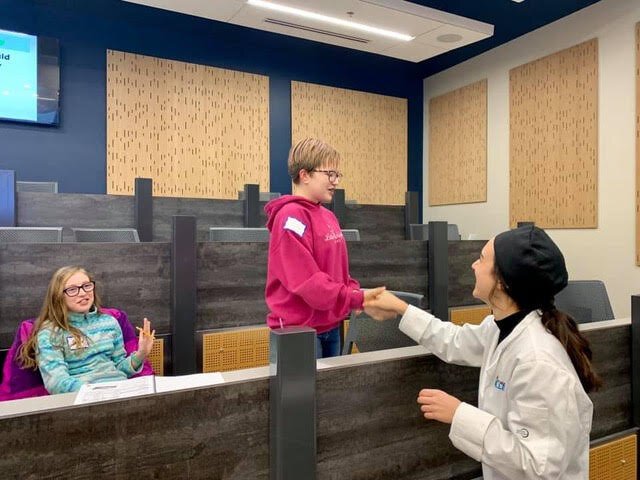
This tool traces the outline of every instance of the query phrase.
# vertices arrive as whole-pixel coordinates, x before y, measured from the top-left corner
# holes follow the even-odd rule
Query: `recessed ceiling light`
[[[299,16],[310,19],[350,28],[396,39],[404,41],[411,41],[416,37],[359,23],[334,17],[327,16],[306,10],[300,9],[279,4],[263,0],[248,0],[248,4],[259,7]]]
[[[522,3],[525,1],[523,0],[511,0],[515,3]]]
[[[443,34],[436,37],[437,42],[438,41],[444,43],[451,43],[460,41],[463,38],[462,35],[456,34]]]

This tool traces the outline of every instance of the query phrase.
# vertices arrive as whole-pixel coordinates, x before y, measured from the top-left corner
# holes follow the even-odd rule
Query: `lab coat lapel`
[[[486,371],[495,370],[497,364],[502,354],[509,346],[512,343],[523,333],[530,324],[538,318],[536,311],[531,311],[514,329],[492,352],[488,361]]]

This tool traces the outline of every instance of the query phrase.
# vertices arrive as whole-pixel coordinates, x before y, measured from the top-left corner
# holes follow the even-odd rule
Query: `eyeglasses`
[[[326,174],[330,182],[334,182],[339,179],[340,179],[344,176],[341,172],[333,170],[313,169],[312,171],[320,172]]]
[[[85,283],[80,286],[72,286],[67,288],[63,290],[63,293],[70,297],[75,297],[80,293],[80,289],[87,293],[92,292],[95,288],[95,284],[94,280],[89,282]]]

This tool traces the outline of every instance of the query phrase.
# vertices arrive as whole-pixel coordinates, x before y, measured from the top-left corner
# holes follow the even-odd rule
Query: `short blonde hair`
[[[305,138],[290,148],[288,160],[288,172],[294,183],[299,183],[299,174],[302,169],[310,172],[319,167],[324,166],[339,167],[340,155],[332,146],[321,140],[313,138]]]

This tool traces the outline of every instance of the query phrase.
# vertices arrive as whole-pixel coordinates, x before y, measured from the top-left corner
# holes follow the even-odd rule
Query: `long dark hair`
[[[594,391],[600,388],[602,384],[602,380],[594,370],[592,364],[592,352],[589,342],[580,332],[576,322],[571,316],[564,312],[560,311],[552,304],[539,309],[542,311],[542,322],[546,329],[558,339],[565,349],[577,373],[583,387],[586,392]]]
[[[592,367],[592,352],[589,342],[579,331],[576,321],[568,314],[555,308],[552,298],[542,304],[534,305],[525,305],[520,303],[517,298],[511,297],[516,303],[520,309],[529,311],[538,310],[542,313],[541,321],[545,328],[558,339],[566,351],[574,367],[584,389],[587,393],[599,389],[602,385],[602,380]],[[494,265],[494,270],[497,277],[505,286],[506,293],[511,296],[508,287],[505,283],[497,265]]]

